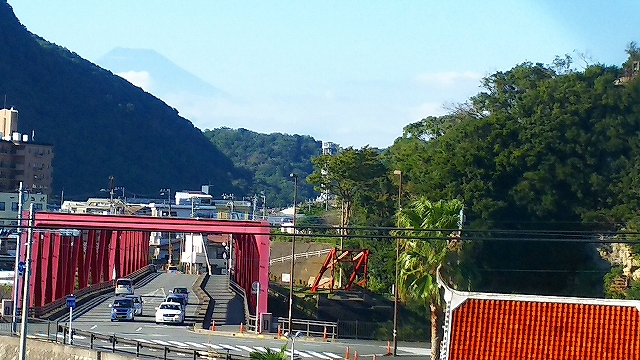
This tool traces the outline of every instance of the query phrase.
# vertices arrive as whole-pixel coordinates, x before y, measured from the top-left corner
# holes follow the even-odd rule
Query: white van
[[[120,278],[116,280],[115,287],[115,294],[118,295],[129,295],[134,294],[134,290],[133,283],[132,279],[128,278]]]

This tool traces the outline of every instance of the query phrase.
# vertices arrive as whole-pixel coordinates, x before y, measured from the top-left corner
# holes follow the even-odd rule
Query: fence
[[[324,250],[320,250],[302,253],[295,254],[295,255],[294,259],[297,260],[303,258],[315,257],[324,255],[330,253],[332,249],[322,249]],[[276,263],[290,261],[291,259],[291,254],[286,256],[275,258],[270,260],[270,265]]]
[[[101,334],[73,329],[72,340],[72,345],[77,347],[88,348],[96,351],[118,353],[138,358],[171,360],[176,359],[194,359],[211,360],[215,359],[238,360],[248,359],[250,357],[231,353],[227,351],[206,350],[168,345],[162,345],[140,340],[129,339],[113,334]],[[55,322],[29,318],[28,337],[48,342],[69,345],[69,329],[66,323]],[[0,323],[0,332],[4,333],[5,325],[9,325],[7,335],[11,334],[10,323]]]

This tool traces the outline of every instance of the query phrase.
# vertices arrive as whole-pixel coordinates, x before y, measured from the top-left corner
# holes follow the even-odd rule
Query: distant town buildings
[[[18,121],[18,111],[12,108],[0,110],[0,139],[0,192],[7,193],[17,193],[19,182],[23,182],[23,187],[27,192],[51,195],[53,145],[34,142],[33,136],[17,133]]]
[[[338,144],[332,142],[324,141],[322,143],[322,154],[325,155],[337,155],[339,148]]]

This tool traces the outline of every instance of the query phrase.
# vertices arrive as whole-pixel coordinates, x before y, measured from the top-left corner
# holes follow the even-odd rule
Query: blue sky
[[[234,97],[234,103],[200,98],[189,102],[163,98],[201,129],[224,126],[268,133],[275,132],[310,135],[319,140],[336,142],[345,147],[388,147],[401,134],[404,126],[430,115],[443,115],[451,104],[462,102],[478,92],[481,78],[496,71],[507,70],[524,61],[551,63],[556,55],[571,54],[578,69],[587,62],[620,65],[626,58],[624,51],[630,41],[640,41],[640,27],[635,20],[640,13],[640,0],[577,1],[526,0],[372,1],[299,1],[127,0],[58,2],[41,0],[8,0],[18,18],[29,30],[94,62],[115,47],[153,49],[184,69]]]

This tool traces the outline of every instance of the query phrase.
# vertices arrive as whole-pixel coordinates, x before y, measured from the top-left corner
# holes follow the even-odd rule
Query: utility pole
[[[396,236],[395,243],[396,241],[396,254],[395,273],[394,296],[394,305],[393,328],[393,357],[397,356],[397,334],[398,312],[398,307],[399,295],[398,288],[399,280],[398,282],[399,272],[399,261],[400,247],[399,240]],[[399,175],[398,200],[398,213],[397,224],[398,230],[400,227],[400,213],[402,209],[401,207],[402,185],[402,171],[398,170],[394,170],[394,175]]]
[[[31,202],[29,212],[29,224],[27,232],[26,245],[26,254],[23,287],[23,293],[21,317],[20,342],[19,360],[26,360],[27,321],[29,306],[29,280],[31,264],[32,241],[34,221],[33,206]]]
[[[20,256],[22,244],[21,240],[22,236],[22,221],[23,199],[23,182],[19,182],[19,186],[18,213],[17,217],[18,221],[18,236],[16,240],[15,255],[14,279],[13,288],[13,308],[12,327],[12,331],[14,334],[17,330],[17,320],[18,298],[18,292],[20,281],[20,277],[18,274],[18,265],[20,261]]]
[[[113,182],[114,184],[114,178],[113,176],[109,176],[109,185],[110,199],[110,203],[109,214],[113,214],[114,212],[113,205],[114,191],[114,187]]]
[[[288,319],[288,329],[289,333],[292,333],[292,317],[293,297],[294,275],[295,252],[296,232],[296,218],[297,214],[296,210],[297,196],[297,182],[298,178],[297,174],[291,173],[290,177],[294,179],[294,187],[293,210],[293,232],[291,248],[290,280],[289,306]]]

